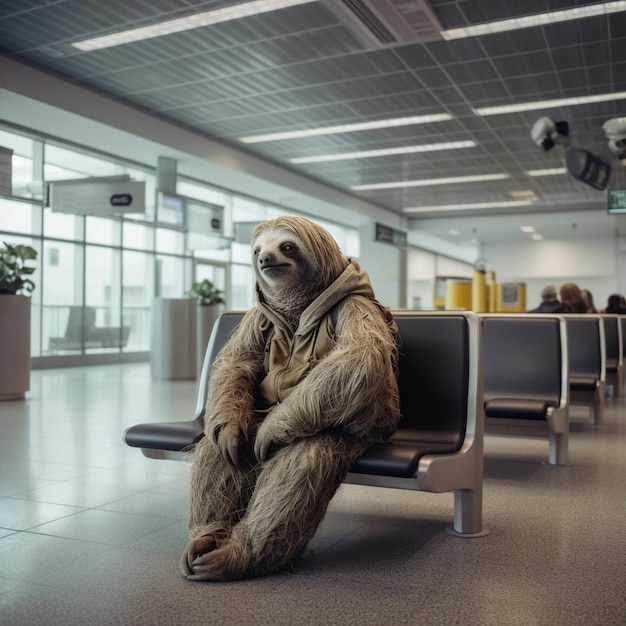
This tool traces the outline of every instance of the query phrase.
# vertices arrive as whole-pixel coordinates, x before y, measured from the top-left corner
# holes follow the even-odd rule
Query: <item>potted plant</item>
[[[30,297],[24,294],[31,294],[35,287],[30,277],[36,269],[28,263],[37,259],[37,252],[30,246],[19,244],[14,245],[4,242],[4,247],[0,249],[0,400],[24,399],[26,391],[30,388]]]
[[[194,282],[188,294],[198,302],[196,319],[197,349],[197,375],[200,376],[205,354],[208,344],[214,323],[221,313],[221,305],[225,305],[224,295],[223,291],[219,289],[208,279],[205,279],[200,282]]]
[[[223,292],[216,287],[210,280],[206,279],[202,281],[193,283],[189,295],[197,300],[198,304],[202,306],[206,306],[216,304],[223,304],[226,302],[223,298]]]

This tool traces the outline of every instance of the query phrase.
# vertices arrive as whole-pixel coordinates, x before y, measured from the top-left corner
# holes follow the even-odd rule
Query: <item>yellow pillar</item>
[[[453,280],[448,280],[446,284],[445,310],[458,309],[471,310],[472,304],[472,282],[468,279],[455,279]]]
[[[488,311],[491,312],[495,312],[497,304],[497,296],[496,273],[493,271],[491,271],[490,276],[490,283],[488,293],[488,304],[489,302]]]
[[[472,310],[478,313],[487,312],[487,299],[486,276],[484,270],[475,270],[472,281]]]

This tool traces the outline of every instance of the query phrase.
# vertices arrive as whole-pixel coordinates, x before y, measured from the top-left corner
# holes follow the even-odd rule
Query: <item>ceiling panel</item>
[[[561,167],[564,153],[560,146],[547,153],[533,143],[529,133],[534,122],[543,115],[570,122],[572,146],[586,148],[612,163],[612,185],[626,187],[624,169],[609,150],[601,126],[609,117],[626,116],[626,100],[484,116],[477,115],[475,108],[626,90],[626,12],[465,39],[416,42],[384,47],[368,45],[322,1],[86,53],[69,45],[79,40],[240,3],[234,0],[49,0],[14,0],[0,4],[0,53],[40,66],[289,168],[402,215],[407,207],[506,201],[515,191],[532,190],[536,198],[527,213],[549,213],[596,209],[599,221],[606,219],[603,194],[565,175],[530,178],[526,170]],[[430,5],[443,29],[598,3],[576,0],[520,0],[500,2],[473,0],[430,0]],[[454,117],[450,121],[264,143],[242,144],[243,136],[380,120],[428,113],[448,113]],[[473,139],[478,146],[460,150],[335,161],[327,163],[293,164],[291,158],[463,140]],[[354,185],[497,173],[506,173],[507,180],[379,190],[353,190]],[[433,214],[453,219],[466,213],[433,210]],[[478,208],[475,215],[494,214],[492,209]],[[388,6],[409,5],[393,0]]]

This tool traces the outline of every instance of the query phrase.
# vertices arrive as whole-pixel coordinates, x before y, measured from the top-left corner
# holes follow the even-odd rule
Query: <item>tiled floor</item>
[[[407,624],[613,626],[626,624],[626,399],[608,400],[605,424],[589,426],[584,409],[573,408],[569,466],[548,466],[546,441],[486,438],[484,517],[490,535],[476,539],[459,539],[446,532],[452,518],[452,496],[343,485],[311,545],[290,570],[276,576],[231,583],[192,583],[179,576],[178,559],[186,543],[187,465],[181,462],[148,460],[121,442],[124,428],[140,421],[186,419],[194,412],[195,382],[151,382],[148,364],[34,371],[26,402],[0,403],[0,625],[203,624],[317,624],[368,625]]]

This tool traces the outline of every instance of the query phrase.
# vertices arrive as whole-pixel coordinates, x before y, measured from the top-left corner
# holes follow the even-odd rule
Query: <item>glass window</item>
[[[53,212],[48,206],[44,210],[44,236],[49,237],[71,240],[83,240],[84,234],[84,216],[81,216],[57,212]]]
[[[30,234],[35,232],[33,216],[38,214],[37,208],[24,202],[13,201],[6,199],[0,199],[0,231]]]
[[[158,255],[156,262],[156,273],[157,295],[170,298],[183,298],[192,284],[187,285],[185,280],[184,261],[182,258],[172,256]]]
[[[233,222],[245,222],[264,221],[266,218],[266,210],[265,206],[257,202],[244,198],[234,196],[232,200],[232,216]]]
[[[30,138],[17,134],[2,130],[0,130],[0,146],[13,151],[11,162],[12,168],[12,195],[18,197],[23,197],[32,198],[35,192],[41,193],[41,184],[33,185],[33,181],[41,181],[41,173],[35,174],[33,170],[34,166],[34,146],[35,142]]]
[[[255,294],[254,289],[255,281],[253,269],[250,264],[246,265],[233,264],[231,267],[231,278],[229,298],[229,307],[234,310],[246,310],[252,307],[255,303]]]
[[[111,244],[117,243],[115,235],[116,227],[119,223],[112,220],[93,216],[87,216],[85,225],[86,233],[86,241],[90,243]]]
[[[184,250],[184,233],[177,230],[161,228],[156,228],[156,251],[162,253],[175,253],[182,254]]]
[[[98,177],[120,175],[124,173],[122,165],[79,151],[73,150],[50,144],[46,144],[45,153],[44,177],[46,181],[92,177]]]
[[[155,282],[154,273],[154,256],[143,252],[123,251],[122,304],[122,328],[123,336],[126,340],[123,350],[132,351],[145,351],[150,349],[150,314]]]
[[[131,248],[145,250],[153,250],[153,241],[154,231],[153,227],[146,226],[142,224],[127,221],[123,221],[123,246],[126,248]]]
[[[196,199],[214,204],[218,206],[225,206],[226,202],[226,194],[223,192],[200,184],[180,179],[177,182],[177,193],[184,196]]]
[[[251,247],[250,243],[241,243],[233,242],[231,246],[231,258],[234,263],[249,264],[251,263]]]
[[[207,279],[213,283],[215,287],[223,291],[226,291],[226,267],[200,261],[195,263],[194,270],[194,282],[200,282]]]
[[[120,323],[121,309],[120,268],[120,252],[111,248],[96,246],[87,246],[85,264],[85,300],[84,323],[84,347],[87,352],[104,352],[119,351],[122,344],[122,331]]]
[[[42,308],[42,348],[44,353],[61,354],[82,350],[83,306],[83,278],[84,258],[82,246],[64,242],[44,241],[41,263],[44,279],[41,286]]]
[[[195,258],[202,259],[209,261],[213,261],[219,263],[226,263],[230,261],[231,257],[231,250],[229,246],[228,248],[213,250],[197,250],[193,251],[193,255]]]

